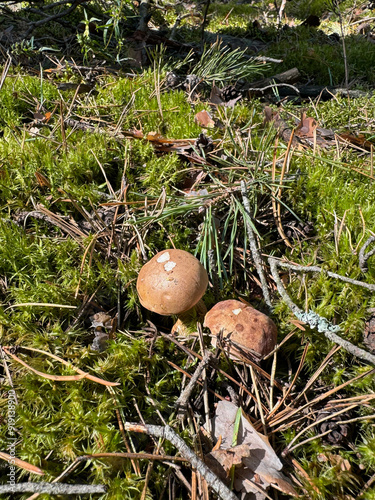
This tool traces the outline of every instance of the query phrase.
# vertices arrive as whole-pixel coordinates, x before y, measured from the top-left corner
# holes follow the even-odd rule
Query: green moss
[[[13,360],[7,362],[17,394],[18,457],[43,468],[45,481],[52,481],[81,454],[128,451],[119,428],[118,411],[125,421],[140,421],[159,423],[158,411],[194,447],[192,432],[172,420],[183,377],[168,361],[192,373],[196,366],[173,344],[150,330],[148,320],[161,331],[169,330],[173,321],[142,310],[136,291],[136,278],[145,258],[172,246],[197,253],[212,275],[219,274],[219,286],[210,288],[204,299],[209,307],[219,299],[239,297],[263,307],[244,222],[243,201],[238,188],[242,179],[248,182],[252,218],[264,252],[304,264],[315,264],[351,278],[374,283],[373,256],[365,276],[358,267],[358,250],[375,226],[375,203],[369,156],[347,148],[293,151],[287,175],[299,174],[288,181],[281,200],[303,221],[313,221],[313,237],[289,250],[281,244],[271,210],[271,192],[277,188],[270,180],[275,144],[274,129],[262,127],[264,102],[244,100],[233,108],[214,111],[224,126],[205,133],[214,138],[217,157],[210,164],[194,163],[174,152],[157,152],[149,140],[132,138],[126,131],[134,129],[172,139],[195,139],[202,130],[193,120],[198,110],[211,108],[205,100],[210,89],[208,83],[194,102],[182,91],[168,91],[162,83],[168,69],[181,62],[181,54],[175,59],[161,49],[151,57],[152,67],[131,78],[123,74],[98,76],[95,93],[75,95],[75,91],[57,91],[56,82],[83,80],[71,68],[54,77],[24,76],[21,68],[9,74],[1,90],[0,121],[4,132],[0,139],[0,319],[0,344],[20,346],[16,354],[36,370],[55,375],[75,375],[76,371],[40,353],[21,349],[30,347],[52,353],[91,374],[121,384],[112,390],[88,380],[60,381],[45,379]],[[325,499],[357,496],[374,469],[374,431],[370,418],[358,421],[349,447],[334,447],[317,438],[295,449],[294,456],[310,476],[311,482],[303,480],[307,498]],[[313,77],[316,84],[341,84],[344,77],[342,45],[326,37],[339,26],[337,14],[321,24],[322,31],[296,26],[285,32],[275,29],[276,9],[269,13],[268,31],[260,36],[269,44],[266,55],[283,58],[283,64],[266,69],[270,74],[297,66],[306,80]],[[367,309],[375,306],[372,292],[322,275],[291,273],[287,290],[299,307],[310,308],[340,326],[342,336],[361,348]],[[103,458],[82,463],[71,475],[71,481],[107,484],[106,499],[141,498],[148,462],[139,460],[141,475],[136,475],[129,460]],[[316,118],[321,126],[341,132],[363,130],[369,140],[374,135],[375,99],[371,97],[350,101],[339,98],[326,102],[303,103],[307,114]],[[285,384],[297,370],[306,341],[311,341],[302,370],[291,395],[296,397],[333,346],[322,334],[309,329],[297,332],[281,347],[275,376]],[[252,4],[211,4],[208,29],[239,36],[252,33],[252,21],[267,7],[266,3]],[[305,396],[309,400],[364,373],[370,368],[340,349]],[[370,43],[351,35],[346,38],[350,75],[364,88],[373,84]],[[99,353],[92,350],[93,331],[90,316],[100,310],[120,319],[119,329],[111,337],[104,352]],[[273,318],[278,327],[279,342],[294,329],[292,314],[275,292]],[[37,210],[41,203],[72,227],[85,228],[86,236],[70,233],[49,222],[24,214]],[[169,470],[164,464],[154,462],[146,498],[160,498]],[[308,13],[322,14],[323,2],[288,2],[286,16],[298,13],[297,26]],[[339,394],[348,398],[375,392],[374,379],[368,376],[351,383]],[[61,131],[60,100],[64,117],[98,124],[96,131],[66,128],[64,141]],[[117,236],[112,235],[112,220],[104,224],[97,213],[118,200]],[[194,182],[199,174],[202,181],[195,187],[208,189],[204,198],[186,198],[182,192],[188,179]],[[274,438],[277,453],[294,438],[299,430],[294,424]],[[177,35],[198,39],[198,22],[186,19]],[[345,471],[321,457],[331,452],[349,461],[351,469]],[[150,437],[129,434],[137,451],[150,451]],[[35,111],[55,111],[47,123],[33,122]],[[227,395],[221,383],[227,379],[221,374],[209,381],[216,392]],[[4,381],[0,395],[1,415],[6,413],[8,382]],[[158,13],[154,21],[172,24],[176,17],[174,12]],[[371,404],[355,409],[355,417],[366,417],[374,413]],[[280,139],[276,156],[279,173],[286,147]],[[236,378],[238,374],[227,359],[219,365]],[[301,114],[292,104],[285,104],[280,113]],[[164,453],[176,454],[175,448],[165,441]],[[214,249],[214,266],[208,262],[207,250]],[[28,472],[19,470],[18,479],[31,480]],[[91,217],[97,225],[88,229],[83,222]],[[0,440],[6,441],[6,427],[0,426]],[[281,219],[293,218],[284,206]],[[175,498],[186,498],[186,491],[178,490]],[[198,350],[193,340],[179,340]],[[36,136],[29,133],[32,125],[40,130]],[[361,498],[374,498],[370,488]],[[221,22],[232,9],[227,25]],[[179,69],[193,68],[196,60]],[[314,428],[303,437],[316,436]],[[111,58],[118,47],[110,45]]]

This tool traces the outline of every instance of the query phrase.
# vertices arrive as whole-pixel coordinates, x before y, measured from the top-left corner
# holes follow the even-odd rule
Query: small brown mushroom
[[[143,266],[139,274],[137,282],[137,290],[141,304],[147,309],[152,311],[161,315],[179,315],[191,309],[198,303],[205,292],[208,284],[208,278],[206,270],[200,262],[191,254],[182,250],[170,249],[158,253],[147,263]]]
[[[216,346],[216,338],[222,330],[224,338],[229,337],[233,343],[230,347],[229,352],[231,355],[240,352],[236,348],[236,344],[245,351],[250,350],[254,356],[259,358],[265,356],[273,350],[276,344],[277,336],[277,330],[273,321],[267,316],[254,308],[236,300],[226,300],[216,304],[205,316],[204,326],[209,328],[213,336],[212,341],[213,345]]]

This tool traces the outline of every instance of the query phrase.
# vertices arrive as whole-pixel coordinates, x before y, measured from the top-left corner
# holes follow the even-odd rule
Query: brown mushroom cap
[[[204,294],[208,284],[208,278],[206,270],[199,261],[194,256],[187,252],[182,250],[170,249],[158,253],[147,263],[141,269],[137,281],[137,290],[141,304],[147,309],[162,315],[180,314],[194,307]]]
[[[276,344],[277,336],[277,330],[275,324],[269,317],[250,306],[236,300],[228,300],[217,303],[205,316],[204,326],[209,328],[212,334],[216,336],[223,330],[224,337],[231,333],[230,339],[240,345],[255,352],[259,356],[264,356],[273,350]],[[211,341],[216,345],[216,337]]]

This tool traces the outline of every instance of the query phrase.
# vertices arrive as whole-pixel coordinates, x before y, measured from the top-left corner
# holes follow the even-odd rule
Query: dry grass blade
[[[300,407],[295,409],[288,407],[284,410],[279,413],[274,419],[268,422],[269,426],[273,427],[282,423],[290,419],[294,415],[298,414],[298,413],[302,414],[303,410],[313,406],[327,398],[351,384],[367,376],[371,375],[375,373],[375,369],[371,369],[361,374],[330,390],[325,393],[318,396],[312,400]]]
[[[253,399],[257,404],[257,400],[256,396],[249,391],[246,386],[236,380],[223,370],[219,368],[216,368],[219,373],[223,375],[236,385]],[[171,336],[162,332],[159,333],[164,337],[167,338],[174,343],[179,347],[186,353],[195,357],[201,360],[204,358],[202,356],[183,345]],[[263,375],[268,379],[270,379],[270,375],[259,367],[259,366],[254,363],[250,365],[256,370]],[[269,410],[263,404],[263,410],[268,413]],[[277,384],[278,387],[281,388],[280,384]]]
[[[282,185],[285,174],[287,164],[289,160],[289,154],[291,147],[294,135],[294,131],[293,129],[289,141],[285,155],[281,173],[280,176],[280,182],[278,187],[272,197],[272,208],[277,230],[280,236],[284,242],[287,247],[293,248],[289,240],[285,234],[282,224],[281,219],[281,204],[279,200],[281,197],[282,189]],[[275,143],[272,167],[272,181],[275,182],[276,180],[276,158],[277,154],[278,136]]]
[[[353,404],[349,408],[345,408],[337,412],[330,414],[325,417],[320,419],[305,427],[298,433],[296,435],[290,442],[287,447],[283,450],[282,455],[284,457],[296,448],[302,444],[302,443],[292,446],[304,433],[313,428],[322,422],[327,421],[356,407],[358,404]],[[331,429],[326,433],[322,433],[325,435],[329,432],[331,432]],[[314,436],[310,439],[316,439],[316,436]]]
[[[68,222],[62,217],[53,213],[41,204],[38,204],[36,208],[38,211],[47,216],[50,221],[72,237],[81,243],[81,239],[88,236],[88,234],[82,231],[72,219]]]
[[[44,473],[40,468],[20,459],[17,458],[4,452],[0,452],[0,459],[2,459],[13,465],[14,465],[28,471],[29,472],[39,475],[44,475]]]
[[[276,412],[286,400],[288,397],[301,371],[306,358],[307,353],[309,345],[310,344],[306,344],[297,370],[292,382],[289,387],[287,391],[280,402],[274,407],[267,417],[267,419],[270,419],[272,415],[274,415]]]
[[[169,365],[178,371],[182,373],[185,377],[192,378],[192,375],[187,372],[180,367],[176,365],[176,364],[169,360],[166,360]],[[214,396],[220,400],[224,400],[225,398],[214,391],[212,389],[208,388],[208,392],[209,392],[214,395]],[[203,387],[203,383],[201,381],[197,380],[197,384]]]
[[[293,404],[294,406],[299,399],[300,399],[313,384],[315,382],[326,367],[333,356],[335,354],[341,349],[341,346],[334,346],[328,354],[314,374],[307,383],[303,390],[296,396],[294,400]]]
[[[77,306],[66,305],[62,304],[46,303],[41,303],[32,302],[28,303],[19,303],[8,306],[4,311],[5,311],[19,307],[27,307],[31,306],[36,307],[51,307],[58,308],[73,309],[77,309]]]
[[[171,461],[188,462],[187,458],[166,455],[162,455],[146,453],[127,453],[121,452],[123,453],[103,453],[89,454],[78,457],[78,460],[83,460],[101,458],[122,458],[129,459],[127,458],[138,459],[154,460],[167,461]]]
[[[0,80],[0,90],[1,90],[3,86],[9,70],[11,65],[12,59],[10,55],[8,53],[7,55],[7,59],[5,64],[4,64]]]
[[[78,372],[80,375],[68,376],[60,376],[47,374],[39,371],[33,368],[11,352],[12,347],[7,346],[3,347],[3,351],[13,359],[21,364],[33,372],[42,377],[48,379],[58,381],[75,381],[83,379],[88,379],[99,384],[106,386],[112,387],[120,385],[120,383],[109,382],[89,374],[60,358],[52,354],[45,351],[28,347],[22,347],[22,349],[41,353],[54,359],[58,361],[67,366],[73,370]]]

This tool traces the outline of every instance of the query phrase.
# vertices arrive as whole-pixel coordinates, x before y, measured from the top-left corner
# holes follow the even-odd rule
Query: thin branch
[[[146,433],[153,436],[166,439],[176,447],[184,458],[186,458],[191,464],[193,468],[203,476],[207,483],[222,500],[238,500],[238,498],[204,463],[186,444],[182,438],[176,434],[170,426],[166,425],[165,427],[161,426],[137,424],[133,423],[126,423],[125,426],[126,430],[135,432]]]
[[[38,27],[51,22],[68,15],[75,10],[78,6],[87,1],[88,0],[77,0],[73,0],[72,5],[67,9],[60,12],[56,14],[54,14],[43,19],[35,22],[31,22],[29,28],[25,34],[23,39],[27,39],[27,37],[31,34],[34,29]]]
[[[359,252],[359,266],[362,272],[366,273],[368,270],[367,261],[371,256],[375,254],[375,248],[369,252],[365,253],[366,248],[373,242],[375,242],[375,236],[370,236],[365,243],[364,243]]]
[[[286,0],[282,0],[278,14],[277,19],[277,23],[279,27],[280,27],[282,20],[283,14],[286,4]]]
[[[278,261],[277,264],[280,267],[300,272],[311,272],[324,273],[328,276],[332,278],[338,279],[345,282],[365,288],[371,291],[375,291],[375,285],[356,280],[325,270],[318,266],[305,266],[295,265],[284,262]]]
[[[77,458],[81,461],[86,460],[105,458],[113,458],[136,459],[152,460],[169,461],[188,462],[186,458],[174,456],[162,455],[158,454],[122,452],[123,453],[99,453],[81,456]]]
[[[277,289],[282,298],[298,319],[308,324],[312,328],[316,329],[320,332],[324,334],[327,339],[339,345],[348,352],[358,358],[375,366],[375,356],[345,340],[335,333],[341,330],[339,327],[330,323],[327,319],[320,316],[312,310],[307,313],[303,312],[292,300],[287,293],[280,278],[278,271],[278,266],[283,267],[285,263],[281,262],[269,256],[268,262],[269,261],[271,272],[277,286]],[[314,270],[313,268],[306,266],[290,266],[289,268],[296,270],[305,271]],[[358,284],[361,282],[357,282],[354,284]],[[355,280],[350,281],[354,282]]]
[[[27,482],[21,483],[0,485],[0,494],[11,493],[22,493],[26,492],[37,493],[44,493],[52,495],[73,495],[96,494],[104,494],[107,490],[105,486],[101,485],[77,485],[61,483],[48,483],[40,482],[36,483]]]
[[[206,5],[204,13],[203,21],[201,27],[201,39],[202,43],[204,39],[204,31],[207,24],[207,20],[208,12],[210,5],[210,1],[212,0],[206,0]]]
[[[140,18],[137,30],[142,32],[146,32],[148,28],[149,14],[149,0],[141,0],[139,6],[139,12]]]
[[[187,403],[190,396],[197,382],[203,371],[207,366],[212,355],[209,351],[208,351],[198,365],[193,375],[188,384],[176,402],[175,407],[179,410],[178,413],[179,416],[183,414],[185,409],[187,408]]]
[[[271,310],[272,305],[265,275],[262,262],[261,255],[258,248],[254,232],[248,220],[245,220],[249,238],[251,252],[257,272],[259,276],[262,288],[263,295],[267,305]],[[243,181],[241,181],[241,190],[243,202],[243,205],[248,216],[251,217],[250,212],[250,204],[249,199],[247,194],[246,183]]]

